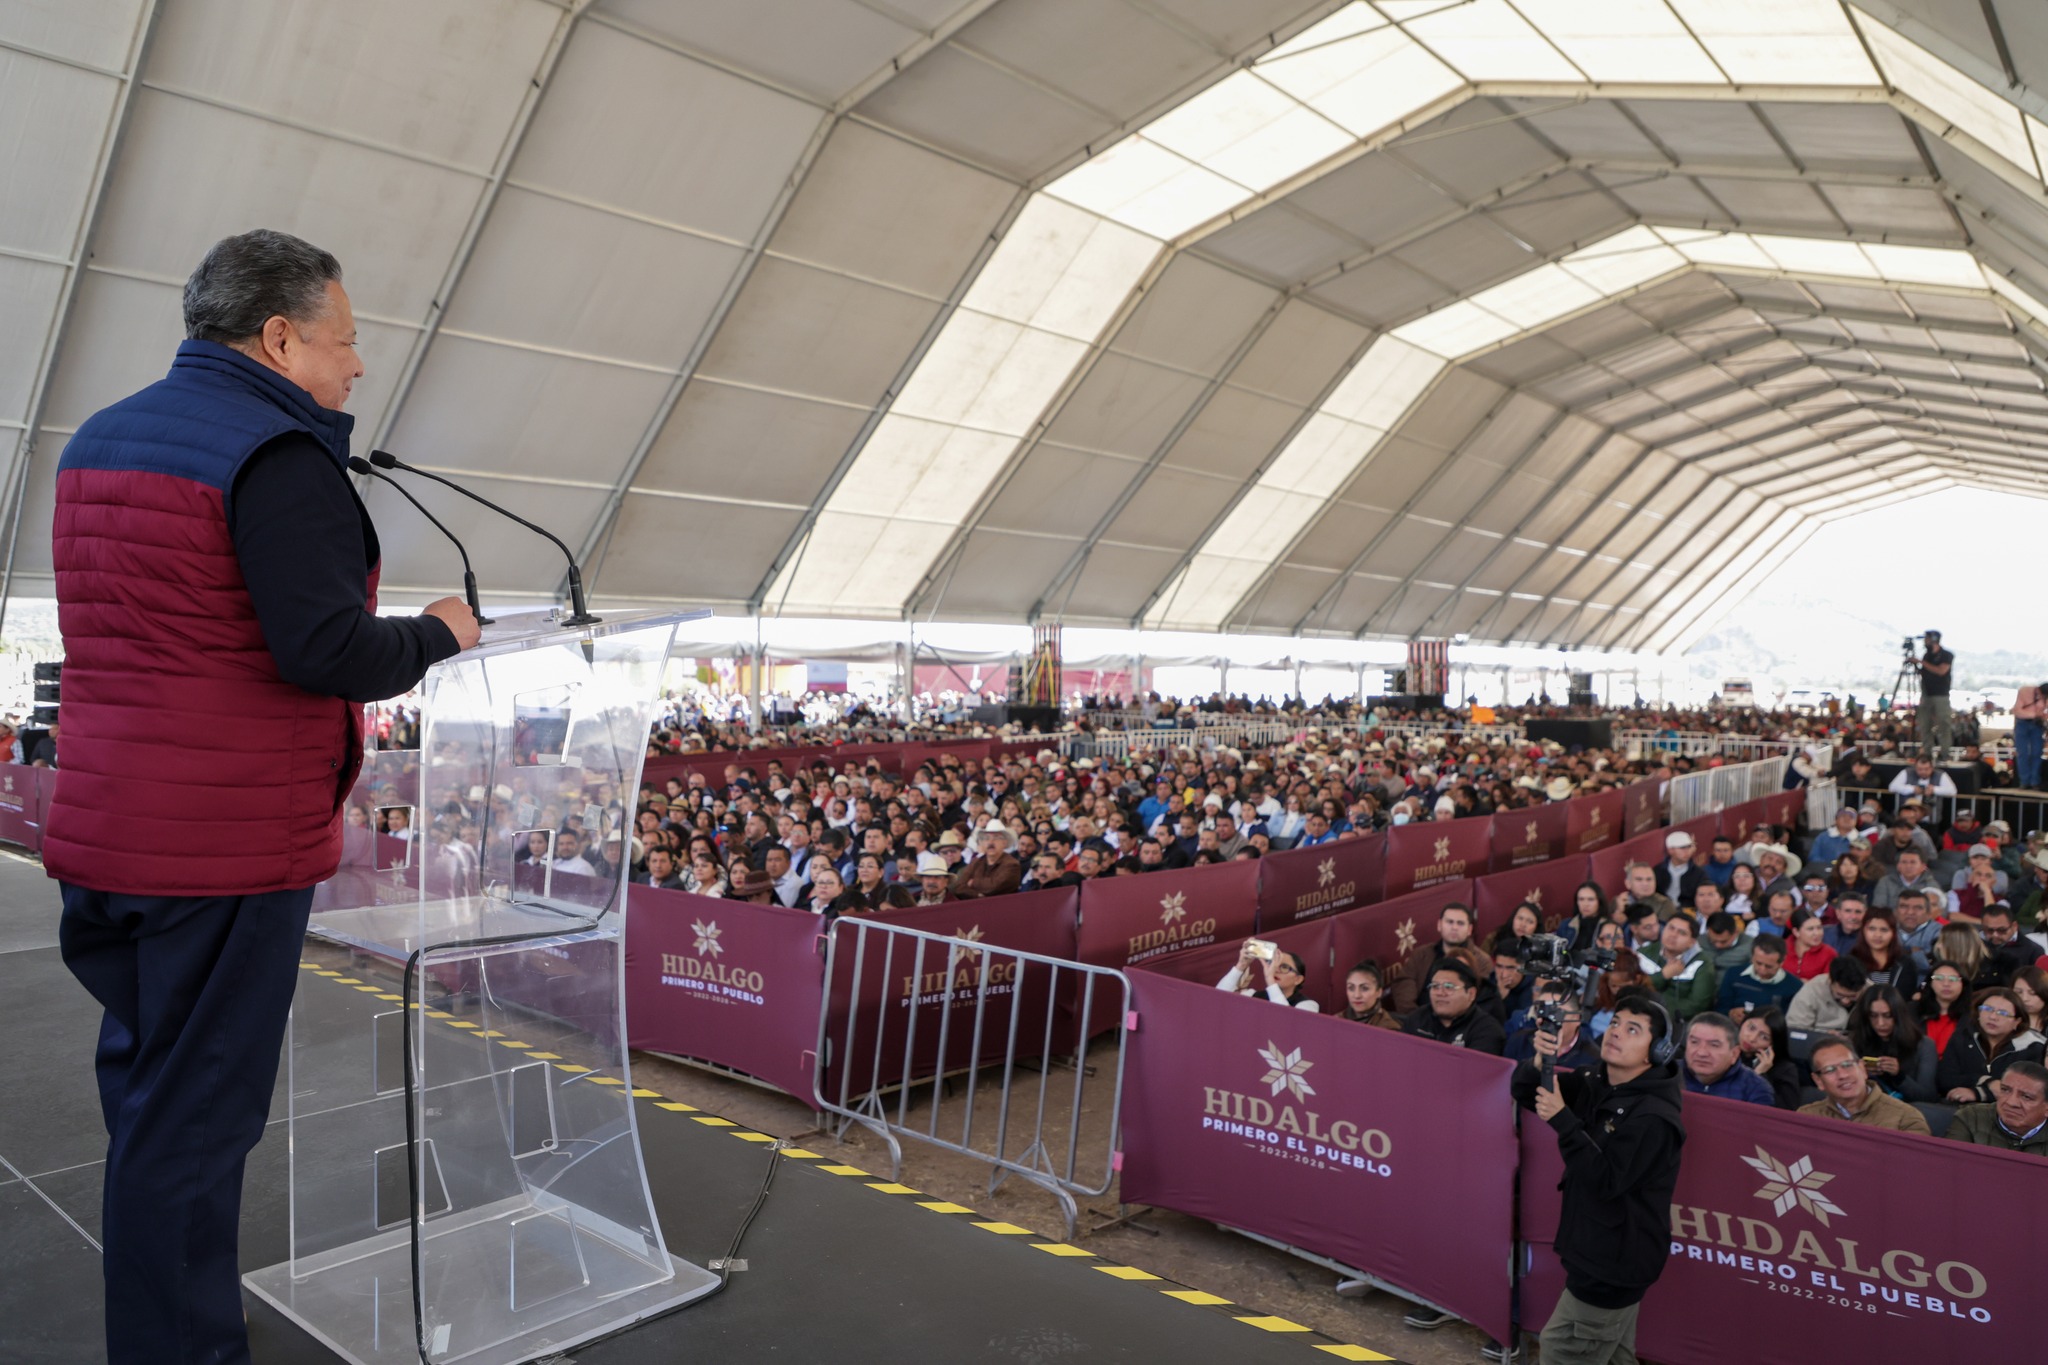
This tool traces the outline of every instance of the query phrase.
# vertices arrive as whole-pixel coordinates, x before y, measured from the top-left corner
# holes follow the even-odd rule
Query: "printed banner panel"
[[[1388,896],[1401,896],[1426,887],[1466,879],[1490,871],[1493,820],[1470,818],[1457,820],[1416,823],[1394,827],[1388,832],[1385,889]]]
[[[1384,892],[1387,841],[1381,834],[1355,839],[1342,839],[1315,847],[1270,855],[1258,861],[1258,923],[1261,929],[1275,929],[1341,913],[1380,901]]]
[[[1558,802],[1522,810],[1500,811],[1492,818],[1493,828],[1491,867],[1497,871],[1537,864],[1565,856],[1571,802]]]
[[[1626,799],[1625,791],[1615,790],[1596,796],[1578,798],[1566,803],[1568,814],[1566,853],[1589,853],[1611,846],[1625,837],[1623,825]]]
[[[1223,995],[1207,987],[1144,971],[1134,977],[1139,1027],[1129,1036],[1123,1114],[1124,1160],[1121,1191],[1124,1202],[1164,1207],[1263,1235],[1371,1273],[1459,1315],[1500,1339],[1508,1332],[1515,1137],[1508,1062],[1317,1014]]]

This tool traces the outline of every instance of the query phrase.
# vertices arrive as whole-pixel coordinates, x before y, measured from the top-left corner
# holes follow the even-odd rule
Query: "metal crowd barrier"
[[[1130,1014],[1130,984],[1122,971],[856,917],[841,917],[827,937],[826,995],[821,1013],[814,1085],[815,1108],[836,1118],[835,1137],[856,1123],[879,1135],[890,1151],[892,1181],[901,1174],[901,1139],[911,1139],[989,1164],[991,1193],[1012,1174],[1056,1198],[1071,1239],[1079,1212],[1076,1198],[1104,1195],[1112,1183],[1125,1064],[1124,1034],[1116,1032],[1113,1074],[1107,1080],[1108,1117],[1098,1166],[1092,1146],[1083,1162],[1081,1121],[1095,1067],[1087,1064],[1080,1022],[1092,1018],[1098,991],[1112,992],[1119,1020]],[[977,1123],[976,1100],[999,1083],[992,1122]],[[1056,1051],[1073,1046],[1072,1080],[1055,1079]],[[866,989],[878,969],[880,991]]]
[[[1781,791],[1788,758],[1774,757],[1747,763],[1737,763],[1677,776],[1670,781],[1666,792],[1670,823],[1677,824]]]

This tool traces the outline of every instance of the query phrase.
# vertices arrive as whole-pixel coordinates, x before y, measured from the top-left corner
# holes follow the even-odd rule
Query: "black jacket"
[[[1438,1019],[1430,1007],[1426,1004],[1408,1015],[1403,1022],[1403,1031],[1407,1034],[1497,1056],[1504,1053],[1506,1037],[1503,1025],[1488,1009],[1478,1004],[1448,1024]]]
[[[1996,1098],[1990,1085],[2015,1060],[2026,1060],[2038,1063],[2043,1061],[2044,1045],[2040,1035],[2029,1030],[2019,1033],[1995,1059],[1987,1062],[1983,1037],[1975,1028],[1958,1027],[1940,1054],[1933,1082],[1937,1100],[1947,1101],[1950,1090],[1960,1087],[1974,1088],[1979,1100],[1988,1101]]]
[[[1657,1066],[1617,1088],[1608,1085],[1605,1065],[1578,1071],[1554,1073],[1567,1107],[1551,1120],[1565,1165],[1562,1208],[1555,1246],[1566,1271],[1566,1286],[1581,1301],[1600,1308],[1622,1308],[1638,1302],[1662,1272],[1670,1246],[1670,1201],[1678,1178],[1684,1133],[1681,1116],[1682,1088],[1675,1062]],[[1517,1069],[1511,1086],[1517,1104],[1532,1111],[1541,1073],[1526,1062]]]

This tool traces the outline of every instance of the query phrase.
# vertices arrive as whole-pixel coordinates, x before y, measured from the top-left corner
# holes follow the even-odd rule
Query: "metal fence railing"
[[[820,1017],[814,1100],[838,1137],[856,1123],[877,1134],[889,1148],[893,1180],[901,1173],[901,1141],[907,1138],[989,1164],[991,1192],[1012,1174],[1055,1197],[1071,1238],[1078,1214],[1077,1198],[1104,1194],[1113,1180],[1125,1059],[1123,1032],[1115,1033],[1113,1066],[1105,1079],[1085,1057],[1086,1024],[1107,999],[1121,1022],[1130,1014],[1130,984],[1122,971],[957,936],[942,935],[863,918],[836,919],[828,937],[825,998]]]
[[[1788,758],[1776,757],[1745,763],[1735,763],[1674,777],[1666,788],[1670,822],[1676,824],[1782,791]]]

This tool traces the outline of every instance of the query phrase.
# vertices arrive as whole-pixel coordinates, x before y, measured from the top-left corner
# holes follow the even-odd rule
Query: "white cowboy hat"
[[[991,820],[977,831],[977,837],[999,836],[1004,842],[1007,847],[1015,844],[1015,835],[1007,826],[996,820]]]
[[[953,868],[938,854],[926,850],[918,855],[916,864],[918,876],[950,876]]]
[[[1753,867],[1758,866],[1761,857],[1767,854],[1774,854],[1784,861],[1785,867],[1785,876],[1794,879],[1798,877],[1803,867],[1803,861],[1784,845],[1759,842],[1746,846],[1736,859]]]
[[[1569,777],[1559,776],[1550,780],[1544,790],[1549,799],[1556,801],[1567,800],[1573,793],[1575,786]]]

